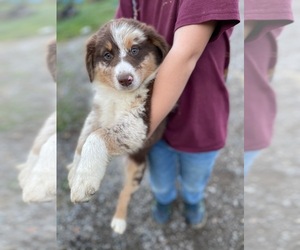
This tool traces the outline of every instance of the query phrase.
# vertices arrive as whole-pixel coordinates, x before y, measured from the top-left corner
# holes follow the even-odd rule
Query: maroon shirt
[[[276,38],[281,30],[281,27],[291,22],[293,18],[291,10],[291,1],[273,0],[245,0],[245,20],[254,20],[259,21],[259,31],[250,33],[245,42],[244,51],[245,65],[245,81],[244,104],[244,147],[246,151],[263,149],[269,146],[271,142],[273,132],[273,128],[276,114],[276,97],[270,82],[270,74],[275,68],[277,57],[277,43]]]
[[[230,28],[239,22],[238,0],[226,0],[222,1],[214,0],[207,1],[191,0],[137,0],[138,20],[154,26],[159,33],[165,37],[168,43],[172,46],[174,33],[180,27],[193,24],[199,24],[206,21],[215,20],[219,21],[217,27],[203,53],[198,61],[194,70],[180,98],[176,107],[168,116],[168,122],[166,130],[164,134],[164,138],[169,145],[178,150],[188,152],[202,152],[216,150],[222,148],[225,144],[229,111],[229,103],[224,74],[228,67],[229,59],[229,36],[231,32]],[[119,8],[117,13],[117,17],[133,17],[132,0],[121,0]]]

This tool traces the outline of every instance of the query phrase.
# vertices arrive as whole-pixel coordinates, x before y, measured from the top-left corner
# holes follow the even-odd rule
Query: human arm
[[[205,23],[183,26],[175,31],[173,45],[159,69],[155,82],[153,91],[151,107],[151,120],[149,136],[154,132],[157,127],[173,108],[184,89],[188,80],[194,69],[197,62],[204,50],[216,26],[216,21],[210,21]]]

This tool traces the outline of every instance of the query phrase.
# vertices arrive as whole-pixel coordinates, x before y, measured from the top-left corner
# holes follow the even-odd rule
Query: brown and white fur
[[[56,198],[56,111],[48,117],[40,131],[36,137],[26,162],[16,167],[20,170],[18,177],[19,183],[23,191],[22,193],[23,201],[28,202],[40,202],[51,201]],[[56,81],[56,43],[54,39],[48,46],[47,61],[48,68],[52,76],[54,81]]]
[[[95,95],[92,109],[86,120],[79,139],[73,162],[68,167],[70,171],[68,177],[71,190],[71,202],[87,202],[99,188],[108,163],[112,156],[128,154],[126,179],[123,189],[120,194],[116,211],[112,221],[111,226],[115,232],[122,234],[126,228],[127,207],[132,193],[137,189],[142,179],[145,168],[146,155],[150,147],[161,135],[163,131],[163,123],[148,141],[147,134],[149,132],[151,99],[153,84],[158,68],[168,51],[168,46],[162,37],[151,27],[132,19],[118,19],[107,23],[95,34],[88,40],[86,48],[86,66],[90,79],[95,88]]]

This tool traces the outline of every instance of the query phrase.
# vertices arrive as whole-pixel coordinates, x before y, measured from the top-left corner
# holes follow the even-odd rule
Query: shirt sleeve
[[[245,0],[245,11],[244,9],[245,17],[245,21],[257,21],[255,32],[250,33],[246,41],[252,41],[271,31],[276,31],[274,30],[280,31],[282,27],[293,22],[293,15],[292,11],[291,0],[284,0],[286,1],[278,0]]]
[[[198,24],[205,22],[214,20],[218,21],[217,26],[210,40],[211,41],[215,40],[225,31],[231,28],[235,25],[239,23],[239,8],[237,0],[226,0],[222,1],[216,0],[205,1],[193,0],[181,0],[179,3],[179,8],[177,20],[175,26],[175,31],[179,28],[187,25]]]
[[[283,0],[245,0],[245,20],[293,20],[293,18],[291,6],[291,0],[287,0],[281,1]]]

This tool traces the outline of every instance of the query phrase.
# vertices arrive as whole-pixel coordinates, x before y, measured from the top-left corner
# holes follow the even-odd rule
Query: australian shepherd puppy
[[[164,39],[151,27],[132,19],[117,19],[107,23],[88,40],[86,48],[86,66],[90,80],[93,84],[95,89],[95,95],[92,109],[86,120],[80,136],[72,164],[68,165],[69,171],[68,177],[71,190],[71,202],[87,202],[99,188],[108,163],[112,156],[128,154],[126,180],[123,189],[120,194],[116,211],[112,221],[111,226],[115,232],[122,234],[126,228],[127,207],[132,193],[137,189],[142,179],[145,168],[146,155],[151,145],[162,136],[163,128],[162,123],[151,138],[147,140],[147,133],[149,132],[150,120],[151,95],[155,77],[159,66],[168,52],[168,46]]]

